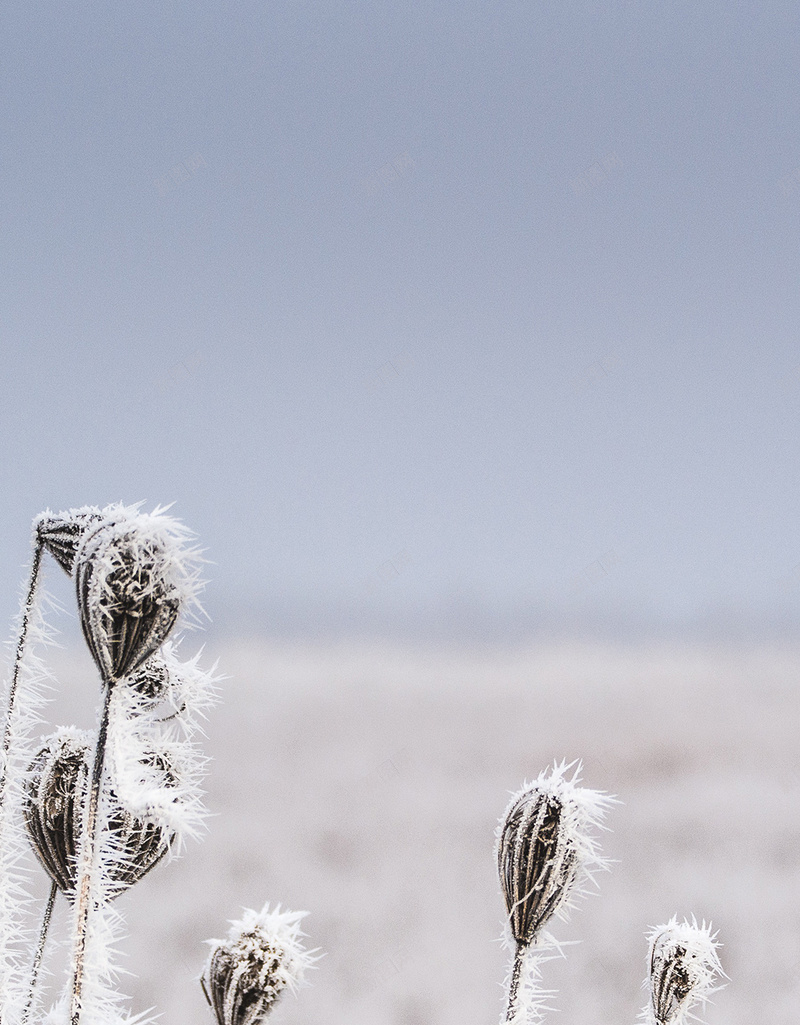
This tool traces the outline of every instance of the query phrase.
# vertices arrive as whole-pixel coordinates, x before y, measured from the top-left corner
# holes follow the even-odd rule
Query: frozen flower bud
[[[71,897],[76,884],[76,856],[80,840],[82,812],[87,790],[93,739],[89,733],[63,729],[58,731],[35,756],[26,779],[24,813],[26,828],[35,853],[50,877],[63,892]],[[172,834],[159,823],[131,816],[119,803],[112,792],[107,827],[110,840],[108,847],[110,896],[117,896],[137,882],[168,853],[173,839]],[[160,756],[152,755],[149,763],[161,773],[165,786],[175,786],[174,770]]]
[[[68,574],[72,573],[76,553],[83,535],[87,529],[98,524],[103,518],[99,509],[89,506],[56,514],[44,513],[35,520],[37,538]]]
[[[137,693],[142,711],[155,707],[166,698],[170,685],[170,675],[166,662],[157,652],[127,679],[127,684]]]
[[[194,598],[199,587],[197,576],[198,553],[184,545],[190,536],[182,525],[158,511],[150,515],[123,510],[119,517],[106,519],[84,536],[75,558],[75,574],[78,604],[84,635],[105,683],[113,683],[139,668],[166,639],[173,628],[183,604]]]
[[[299,923],[306,913],[281,912],[279,907],[270,913],[268,904],[259,912],[246,910],[241,921],[233,921],[226,940],[211,940],[212,950],[201,980],[204,993],[215,1014],[218,1025],[258,1025],[268,1014],[284,989],[294,990],[301,981],[305,970],[317,959],[302,947]]]
[[[654,929],[650,935],[650,953],[649,958],[650,974],[651,1012],[656,1025],[682,1025],[689,1020],[689,1009],[699,1000],[704,1001],[719,987],[714,984],[722,971],[717,952],[716,936],[704,922],[698,927],[696,921],[679,923],[674,916],[668,924]]]
[[[496,850],[499,875],[512,936],[517,945],[525,946],[533,942],[553,915],[562,914],[571,905],[573,897],[582,893],[595,870],[606,867],[590,829],[599,825],[612,799],[598,792],[577,786],[580,769],[579,764],[570,780],[564,777],[570,767],[562,762],[514,795],[498,829]]]

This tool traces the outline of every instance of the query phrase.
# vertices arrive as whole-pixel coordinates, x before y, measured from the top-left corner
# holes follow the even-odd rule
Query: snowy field
[[[206,955],[203,939],[224,934],[229,919],[267,900],[307,911],[308,943],[327,952],[298,996],[286,995],[271,1019],[278,1025],[485,1025],[501,1016],[506,955],[499,944],[503,909],[492,856],[494,829],[512,791],[557,759],[583,759],[585,784],[618,795],[602,845],[615,863],[595,894],[553,931],[559,939],[581,941],[545,967],[545,983],[558,990],[550,1021],[582,1025],[633,1022],[644,1000],[645,931],[676,913],[712,920],[720,935],[722,963],[731,980],[705,1012],[708,1023],[795,1025],[800,996],[800,758],[797,683],[800,649],[775,646],[606,646],[579,644],[467,650],[358,644],[318,645],[250,642],[209,651],[229,678],[208,724],[210,830],[202,844],[191,844],[182,858],[157,869],[120,900],[130,925],[122,984],[139,1010],[155,1005],[167,1025],[212,1025],[197,979]],[[92,725],[92,704],[98,692],[89,655],[65,651],[55,658],[61,696],[51,706],[54,724]],[[64,901],[55,928],[64,927]]]

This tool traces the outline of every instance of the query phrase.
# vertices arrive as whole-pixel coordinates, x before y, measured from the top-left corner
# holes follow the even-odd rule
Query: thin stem
[[[514,959],[509,989],[507,1014],[506,1015],[506,1022],[512,1021],[517,1013],[518,993],[524,958],[527,948],[521,944],[517,944]]]
[[[32,966],[28,999],[21,1018],[21,1025],[25,1025],[28,1019],[33,1000],[40,967],[58,888],[54,881],[51,886],[49,895],[44,914],[37,947]]]
[[[74,957],[74,969],[70,1010],[71,1025],[78,1025],[82,1008],[81,997],[84,972],[86,937],[90,904],[92,878],[94,873],[98,810],[106,744],[113,682],[107,680],[104,684],[104,700],[94,757],[86,810],[82,828],[80,864],[77,883],[77,918]]]
[[[0,769],[0,807],[4,800],[8,775],[8,767],[13,718],[22,663],[32,614],[34,609],[43,549],[42,541],[37,540],[32,561],[29,584],[24,602],[21,626],[16,645],[12,677],[9,691],[5,725],[2,743],[2,765]]]

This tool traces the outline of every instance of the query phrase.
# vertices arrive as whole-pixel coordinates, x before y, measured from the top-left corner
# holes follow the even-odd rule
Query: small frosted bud
[[[533,942],[553,915],[561,914],[584,889],[594,870],[605,866],[590,830],[599,824],[612,799],[598,792],[578,787],[580,764],[569,781],[564,774],[571,766],[561,763],[515,794],[499,826],[497,837],[497,863],[511,933],[516,944],[525,946]]]
[[[155,707],[166,698],[170,684],[170,675],[166,662],[157,652],[147,660],[141,667],[131,674],[126,682],[139,696],[142,710]]]
[[[37,538],[68,574],[71,575],[77,550],[83,535],[87,529],[98,524],[102,519],[102,513],[95,507],[84,507],[52,515],[44,512],[35,522]]]
[[[681,1025],[688,1021],[690,1008],[699,1000],[704,1002],[712,992],[719,988],[715,983],[722,971],[717,952],[716,934],[712,935],[710,926],[706,927],[705,922],[698,927],[696,921],[679,923],[674,916],[667,925],[658,927],[650,933],[650,974],[651,1010],[656,1025]]]
[[[198,587],[195,566],[198,555],[183,544],[190,535],[177,521],[156,512],[152,515],[134,514],[104,521],[84,536],[75,559],[75,574],[78,604],[84,635],[105,682],[112,683],[139,668],[165,640],[175,625],[182,604],[193,597]]]
[[[211,940],[212,950],[201,980],[204,993],[215,1014],[218,1025],[257,1025],[264,1020],[285,988],[294,990],[302,980],[304,972],[316,959],[312,953],[305,950],[300,942],[302,935],[299,924],[306,912],[281,912],[279,908],[270,913],[268,904],[259,912],[246,910],[241,921],[233,921],[226,940]]]
[[[80,841],[82,812],[87,790],[93,739],[90,734],[64,728],[54,734],[32,761],[25,784],[24,818],[29,838],[36,855],[53,882],[71,899],[76,883],[76,856]],[[167,854],[173,841],[173,835],[157,822],[136,818],[124,810],[112,792],[107,824],[110,841],[108,848],[109,869],[108,894],[114,898],[136,883]],[[165,786],[175,786],[176,778],[173,768],[159,755],[151,755],[148,764],[161,773]]]

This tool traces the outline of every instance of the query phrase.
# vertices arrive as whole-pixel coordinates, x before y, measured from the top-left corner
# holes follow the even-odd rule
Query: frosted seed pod
[[[656,927],[650,935],[649,976],[652,1014],[656,1025],[680,1025],[690,1018],[690,1009],[698,1000],[703,1001],[719,987],[714,984],[722,971],[717,952],[717,943],[709,925],[697,926],[696,921],[679,923],[674,916],[665,926]]]
[[[532,943],[550,919],[572,905],[572,897],[582,893],[594,870],[606,867],[590,829],[598,825],[613,799],[599,792],[577,786],[580,764],[571,779],[565,779],[565,773],[571,766],[560,763],[515,794],[498,828],[496,853],[499,875],[511,933],[516,943],[524,946]]]
[[[216,1016],[218,1025],[257,1025],[265,1019],[284,989],[294,990],[302,980],[305,971],[317,959],[302,947],[299,923],[306,913],[275,910],[270,913],[268,904],[259,912],[246,910],[241,921],[233,921],[226,940],[211,940],[212,950],[201,980],[203,991]]]
[[[78,604],[83,632],[104,681],[111,684],[139,668],[166,639],[174,627],[182,605],[194,597],[198,588],[196,565],[198,560],[196,551],[186,548],[184,543],[190,535],[177,521],[158,513],[147,515],[135,513],[104,521],[85,534],[75,558],[75,575]]]

